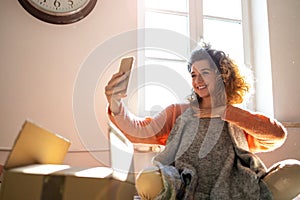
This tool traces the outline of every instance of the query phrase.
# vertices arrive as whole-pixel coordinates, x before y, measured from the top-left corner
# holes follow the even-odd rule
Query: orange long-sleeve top
[[[114,114],[108,108],[108,114],[109,118],[124,134],[131,142],[135,143],[156,144],[165,145],[172,128],[176,121],[177,117],[181,115],[186,109],[190,107],[190,104],[173,104],[164,109],[164,110],[154,117],[139,118],[133,115],[124,108],[123,104],[120,104],[120,113]],[[273,150],[282,145],[287,136],[287,132],[281,123],[275,120],[258,113],[251,112],[231,105],[228,105],[225,110],[223,115],[221,118],[231,124],[235,125],[243,130],[247,140],[250,152],[264,152]]]

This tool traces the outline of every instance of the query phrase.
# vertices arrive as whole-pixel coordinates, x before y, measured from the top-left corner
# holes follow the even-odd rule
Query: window
[[[236,60],[240,66],[244,61],[244,55],[242,17],[242,0],[147,0],[143,0],[139,7],[141,16],[139,24],[140,28],[153,28],[166,29],[183,35],[187,37],[186,44],[184,47],[188,53],[195,47],[189,43],[189,39],[201,42],[202,40],[211,44],[213,48],[220,49]],[[190,77],[186,66],[187,60],[163,49],[149,49],[145,48],[139,52],[139,66],[145,66],[142,78],[144,83],[140,89],[139,95],[140,115],[152,115],[159,111],[171,103],[176,103],[183,102],[186,97],[191,93]],[[185,93],[181,92],[179,93],[162,81],[163,84],[151,80],[151,76],[159,76],[162,72],[153,73],[155,67],[159,70],[166,71],[165,78],[170,78],[172,73],[178,74],[178,79],[182,78],[187,86],[179,86],[185,88],[190,87]],[[146,32],[141,42],[146,42],[150,39]],[[149,66],[153,66],[153,70],[148,71]]]
[[[203,36],[206,41],[211,41],[214,48],[221,49],[227,53],[239,63],[243,63],[244,58],[243,51],[243,42],[242,19],[242,12],[241,0],[203,0]]]

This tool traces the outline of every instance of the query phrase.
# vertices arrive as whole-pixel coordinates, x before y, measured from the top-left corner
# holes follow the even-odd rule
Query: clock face
[[[39,19],[50,23],[59,24],[66,24],[75,22],[83,18],[91,12],[95,5],[97,0],[19,0],[20,4],[31,14]]]
[[[87,4],[90,1],[88,0],[28,0],[28,2],[38,9],[44,10],[46,12],[50,14],[52,13],[56,13],[58,15],[70,14],[72,12],[78,12],[84,8]]]

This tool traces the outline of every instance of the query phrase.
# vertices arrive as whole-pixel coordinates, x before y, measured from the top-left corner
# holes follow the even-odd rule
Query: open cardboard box
[[[120,199],[124,200],[128,199],[133,200],[135,191],[134,183],[126,181],[120,181],[113,177],[113,169],[105,167],[84,168],[78,167],[73,167],[61,164],[70,145],[69,141],[38,126],[30,122],[25,122],[21,131],[6,162],[0,193],[0,200],[58,200],[94,200],[99,199],[103,200]]]

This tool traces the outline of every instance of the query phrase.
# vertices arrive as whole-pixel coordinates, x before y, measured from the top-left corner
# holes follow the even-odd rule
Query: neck
[[[199,106],[201,109],[209,109],[213,107],[211,100],[211,98],[202,98],[202,100]]]

